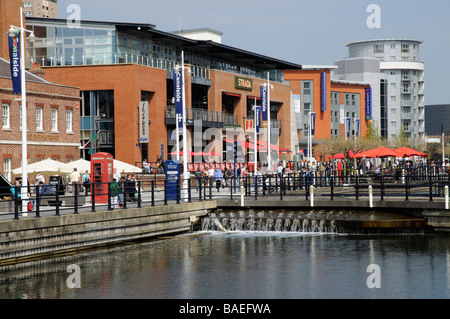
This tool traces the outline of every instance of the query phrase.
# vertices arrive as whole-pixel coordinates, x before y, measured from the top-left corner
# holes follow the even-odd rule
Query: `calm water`
[[[450,237],[442,234],[436,235],[420,234],[410,235],[349,235],[318,233],[254,232],[203,233],[198,232],[167,240],[155,241],[100,250],[28,265],[17,266],[0,270],[0,298],[7,298],[89,298],[193,298],[197,299],[228,298],[264,299],[269,298],[352,298],[450,298]],[[68,288],[67,280],[70,275],[66,269],[71,263],[79,266],[81,288]],[[367,267],[372,264],[378,264],[380,288],[368,288],[366,279],[373,274],[367,272]]]

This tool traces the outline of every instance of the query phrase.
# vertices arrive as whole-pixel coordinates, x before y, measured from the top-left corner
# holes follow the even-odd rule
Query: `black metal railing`
[[[192,177],[186,180],[167,181],[163,176],[136,174],[137,180],[129,180],[117,184],[113,183],[69,184],[62,188],[59,184],[47,186],[27,186],[27,200],[21,198],[22,187],[0,188],[0,220],[19,219],[26,217],[59,216],[66,214],[78,214],[88,212],[185,203],[216,199],[234,200],[242,197],[258,199],[265,197],[282,200],[289,198],[310,200],[311,190],[314,190],[314,196],[323,200],[350,199],[359,200],[370,195],[382,201],[393,197],[407,201],[414,197],[419,197],[423,200],[430,201],[444,197],[446,188],[450,183],[448,174],[435,174],[430,171],[425,175],[405,171],[401,176],[381,175],[340,174],[333,172],[320,171],[322,172],[293,172],[285,174],[267,174],[259,176],[250,175],[245,177],[218,179],[214,177],[198,178]]]

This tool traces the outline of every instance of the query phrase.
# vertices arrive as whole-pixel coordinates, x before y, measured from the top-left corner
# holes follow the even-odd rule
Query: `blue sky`
[[[447,95],[446,78],[450,71],[449,57],[450,47],[450,0],[433,0],[429,1],[417,0],[304,0],[231,0],[225,1],[207,0],[127,0],[123,1],[91,0],[59,0],[59,18],[65,18],[70,14],[65,11],[70,4],[79,4],[82,20],[94,20],[136,22],[155,24],[157,29],[164,31],[178,30],[180,25],[185,29],[208,27],[223,32],[222,43],[228,45],[300,64],[309,64],[332,65],[334,60],[346,57],[348,48],[343,45],[351,41],[384,38],[402,38],[415,39],[424,41],[420,48],[420,60],[425,63],[425,104],[439,104],[450,103],[450,99]],[[376,4],[380,7],[381,28],[368,28],[366,22],[370,14],[365,11],[370,4]]]

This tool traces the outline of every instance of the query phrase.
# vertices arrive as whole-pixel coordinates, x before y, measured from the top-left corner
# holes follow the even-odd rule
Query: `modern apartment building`
[[[378,40],[368,40],[352,42],[345,44],[348,48],[348,58],[334,62],[338,68],[332,71],[332,78],[338,80],[360,81],[370,83],[372,87],[373,118],[374,126],[379,128],[382,137],[391,138],[403,131],[411,138],[423,138],[425,133],[424,84],[424,63],[419,60],[419,46],[423,41],[408,39],[380,39]]]
[[[52,18],[57,18],[58,14],[58,0],[22,0],[23,4],[23,11],[26,18],[31,16],[35,17]]]
[[[233,140],[233,134],[238,134],[239,139],[253,138],[253,128],[246,123],[254,117],[253,106],[260,103],[260,86],[268,82],[273,88],[270,94],[271,143],[284,148],[291,149],[291,92],[289,84],[285,82],[283,69],[302,69],[300,65],[232,47],[210,40],[198,40],[158,30],[151,24],[104,22],[100,21],[80,21],[80,28],[69,28],[65,19],[27,17],[27,28],[34,31],[36,39],[27,45],[28,67],[39,67],[44,70],[46,80],[80,88],[82,100],[80,107],[81,145],[85,145],[100,131],[94,146],[94,152],[103,151],[113,154],[115,158],[132,164],[139,163],[146,157],[153,162],[158,154],[168,159],[168,154],[174,152],[176,144],[175,125],[175,107],[172,71],[176,65],[181,65],[183,53],[185,66],[189,68],[185,73],[185,83],[188,149],[194,151],[212,150],[217,154],[213,159],[219,162],[233,160],[228,152],[230,144],[221,137]],[[150,137],[147,144],[140,141],[139,118],[139,102],[148,102],[149,122],[147,123]],[[243,151],[248,161],[253,161],[251,148]],[[261,138],[268,132],[267,127],[263,127]],[[87,151],[82,156],[89,158]]]

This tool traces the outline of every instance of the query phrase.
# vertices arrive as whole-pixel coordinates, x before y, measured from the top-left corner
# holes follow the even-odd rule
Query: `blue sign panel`
[[[10,59],[10,63],[11,75],[13,87],[13,94],[21,94],[21,71],[20,48],[20,33],[17,33],[14,37],[9,36],[8,39]]]
[[[256,115],[256,121],[255,125],[256,133],[259,133],[260,129],[260,127],[261,107],[257,106],[255,109]]]
[[[315,113],[311,113],[311,117],[310,119],[311,123],[310,124],[311,126],[310,131],[312,136],[316,135],[315,134],[315,119],[316,115]]]
[[[346,138],[349,138],[350,136],[351,122],[351,118],[346,118],[345,130]]]
[[[172,200],[177,199],[177,186],[179,182],[181,184],[180,185],[178,189],[178,195],[180,195],[180,190],[182,185],[182,181],[180,179],[180,161],[174,160],[166,160],[165,163],[165,172],[166,184],[167,198],[168,200]]]
[[[321,75],[321,111],[323,111],[323,112],[327,110],[327,76],[326,72],[322,72]]]
[[[268,101],[267,90],[266,86],[262,85],[261,85],[260,89],[261,101],[261,105],[262,119],[263,121],[267,121],[268,119]]]
[[[367,120],[371,120],[372,118],[372,92],[371,88],[365,88],[365,112],[366,114],[365,119]]]
[[[183,126],[183,120],[182,122],[183,114],[183,97],[184,99],[182,92],[182,69],[178,70],[174,69],[173,72],[174,97],[175,103],[175,108],[176,114],[178,117],[178,129],[181,130]]]

